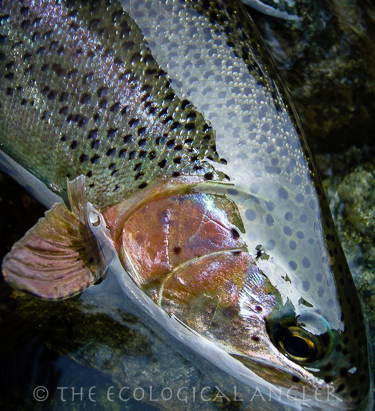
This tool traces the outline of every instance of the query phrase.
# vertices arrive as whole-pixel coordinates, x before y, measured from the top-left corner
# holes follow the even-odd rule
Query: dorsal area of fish
[[[277,296],[267,316],[256,318],[265,346],[257,372],[276,383],[285,376],[302,392],[305,384],[332,389],[345,408],[353,409],[365,398],[369,390],[369,381],[364,320],[351,276],[335,231],[319,178],[288,98],[260,41],[256,30],[237,1],[121,1],[27,1],[20,2],[2,1],[0,11],[0,70],[1,80],[0,135],[1,149],[56,190],[65,191],[65,179],[85,174],[88,199],[111,217],[110,230],[121,222],[121,213],[129,213],[127,201],[138,201],[136,197],[141,191],[143,203],[149,204],[154,184],[197,173],[199,182],[215,179],[212,187],[199,186],[206,203],[219,196],[236,205],[243,230],[240,238],[250,256],[243,264],[248,268],[255,263],[255,269],[241,272],[244,278],[259,279]],[[242,298],[258,298],[247,281]],[[310,344],[319,347],[319,356],[309,356]],[[148,251],[152,255],[161,245],[155,240]],[[246,326],[246,304],[239,311]],[[154,225],[163,230],[163,220],[155,219]],[[164,200],[166,208],[177,203]],[[37,231],[48,232],[42,224]],[[167,190],[158,196],[169,197]],[[119,251],[124,245],[115,243]],[[58,220],[55,207],[53,217]]]
[[[55,1],[3,1],[0,10],[0,92],[2,101],[0,108],[0,143],[3,150],[65,198],[66,178],[73,178],[81,174],[86,175],[89,201],[101,206],[111,204],[163,175],[170,175],[173,171],[203,166],[197,162],[207,157],[218,160],[213,133],[201,114],[196,112],[189,102],[176,96],[165,73],[156,63],[137,25],[131,17],[123,11],[119,2]]]

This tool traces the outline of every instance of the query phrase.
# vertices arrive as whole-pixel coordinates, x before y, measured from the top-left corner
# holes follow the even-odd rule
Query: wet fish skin
[[[98,95],[99,89],[108,83],[95,84],[96,81],[102,82],[95,77],[96,73],[92,73],[92,79],[87,77],[86,61],[81,61],[70,70],[64,68],[64,64],[67,64],[65,58],[57,54],[62,46],[60,37],[60,43],[55,44],[53,37],[55,32],[47,35],[47,39],[42,40],[42,46],[48,55],[47,57],[35,56],[35,63],[27,63],[27,60],[34,58],[26,54],[20,54],[13,47],[1,49],[6,59],[1,68],[4,71],[1,72],[9,83],[3,83],[2,95],[4,95],[6,114],[1,116],[2,122],[4,118],[7,123],[1,123],[2,129],[15,132],[17,124],[22,129],[18,134],[19,144],[15,147],[9,138],[1,136],[1,140],[3,149],[21,163],[27,166],[41,179],[61,191],[65,189],[65,178],[69,172],[71,178],[79,174],[86,174],[87,179],[93,179],[93,183],[88,182],[88,199],[95,204],[104,208],[111,204],[118,202],[123,197],[129,196],[134,189],[141,188],[143,184],[148,184],[162,175],[171,175],[173,172],[192,173],[199,170],[193,170],[196,165],[197,167],[205,167],[201,160],[211,157],[213,160],[219,160],[214,150],[211,128],[204,122],[202,115],[189,104],[189,100],[180,99],[173,90],[176,89],[176,83],[173,88],[164,77],[164,83],[155,86],[153,103],[155,104],[155,112],[161,114],[163,121],[154,121],[153,115],[147,111],[146,102],[143,107],[137,105],[143,101],[138,94],[146,93],[146,90],[142,91],[142,86],[137,85],[147,83],[142,76],[147,69],[150,60],[148,56],[150,52],[144,45],[147,53],[142,55],[139,64],[133,65],[131,61],[125,61],[122,54],[118,57],[124,59],[124,64],[130,65],[130,73],[124,74],[132,79],[132,74],[137,81],[132,82],[129,80],[128,83],[134,84],[135,95],[131,109],[133,114],[122,123],[119,119],[122,110],[116,106],[118,92],[117,85],[112,83],[109,97]],[[249,41],[249,36],[244,35],[242,39],[238,33],[242,33],[239,27],[235,27],[236,20],[231,17],[237,13],[233,13],[233,9],[238,13],[242,12],[236,2],[230,5],[232,7],[229,13],[229,6],[221,2],[210,2],[210,6],[207,7],[207,2],[186,2],[187,7],[194,7],[211,24],[209,34],[214,31],[212,27],[220,28],[228,34],[228,47],[237,59],[242,59],[248,67],[252,77],[256,79],[259,100],[257,100],[257,108],[260,106],[267,110],[258,110],[260,121],[258,123],[265,129],[270,129],[270,124],[276,126],[288,110],[283,102],[287,100],[284,95],[280,95],[275,84],[279,82],[269,80],[273,73],[272,66],[266,67],[256,60],[261,56],[264,58],[264,54],[255,41]],[[351,327],[344,332],[351,332],[351,328],[358,323],[358,318],[363,321],[360,312],[355,317],[351,313],[351,306],[356,306],[356,297],[351,295],[352,299],[350,303],[346,301],[349,294],[352,294],[353,284],[350,283],[350,273],[341,274],[340,280],[345,280],[349,285],[348,290],[340,288],[342,303],[342,310],[345,316],[345,322]],[[21,112],[27,119],[29,115],[38,115],[35,129],[44,130],[42,135],[55,136],[51,147],[45,147],[45,139],[39,139],[40,145],[39,146],[32,141],[39,138],[32,133],[33,129],[22,128],[23,124],[19,124],[19,113],[15,114],[15,108],[21,107]],[[324,364],[327,369],[320,369],[319,378],[328,380],[326,381],[328,383],[329,379],[334,379],[337,387],[340,385],[336,382],[340,380],[335,373],[337,373],[336,361],[348,371],[351,360],[338,352],[334,356],[334,365],[327,360]],[[334,253],[334,249],[341,250],[331,228],[329,212],[322,193],[319,193],[323,215],[326,217],[323,221],[324,230],[332,243],[329,245],[325,243],[325,247]],[[69,24],[65,32],[65,37],[62,37],[65,40],[65,37],[72,40],[65,43],[75,45],[74,50],[68,49],[67,54],[73,55],[81,45],[84,51],[84,44],[79,44],[79,38],[74,35],[74,33],[83,34],[74,24],[77,22],[65,17],[64,22],[68,22]],[[23,17],[18,19],[19,15],[16,14],[16,20],[18,23],[15,38],[26,33],[32,41],[33,32],[28,31],[28,24],[35,24],[33,19],[28,19],[27,14],[31,11],[19,10]],[[72,77],[78,69],[77,76],[81,76],[74,89],[78,91],[77,96],[73,96],[68,108],[72,107],[71,112],[64,114],[65,95],[62,94],[68,92],[74,81],[65,77],[73,69]],[[69,7],[62,16],[67,17],[69,13],[73,13],[70,19],[78,18],[79,19],[85,9],[87,11],[87,2],[69,2],[63,4]],[[260,150],[264,163],[270,162],[272,157],[265,154],[275,148],[273,144],[270,144],[265,135],[261,134],[262,138],[265,138],[265,142],[254,141],[254,148]],[[54,68],[46,73],[40,72],[39,82],[32,82],[30,87],[30,74],[36,67],[43,68],[44,64],[50,64],[51,55],[57,59]],[[305,151],[305,162],[301,165],[302,170],[310,167],[314,182],[318,190],[320,186],[319,179],[315,176],[315,171],[307,147],[302,146]],[[337,348],[341,341],[349,347],[343,349],[352,352],[356,346],[356,342],[351,334],[349,342],[345,343],[346,340],[344,333],[338,332],[333,339],[337,343]],[[286,154],[279,153],[280,163],[284,165],[285,158],[297,151],[299,159],[302,159],[300,144],[293,145],[292,143]],[[40,106],[34,111],[29,106],[27,110],[23,109],[23,93],[26,91],[27,96],[34,96],[34,105],[37,103]],[[331,270],[337,273],[347,268],[342,256],[338,256],[333,260]],[[164,143],[166,144],[161,148],[157,147],[157,140],[154,140],[153,131],[168,130],[165,136],[162,132],[161,138],[165,138]],[[347,377],[348,383],[342,395],[350,402],[358,401],[349,398],[352,392],[349,391],[349,386],[354,387],[353,378]],[[164,89],[166,86],[174,95],[170,95],[170,113],[161,114],[166,103],[163,102],[168,99],[169,94]],[[149,160],[143,158],[147,144],[155,142],[151,149],[156,150]],[[30,153],[28,150],[35,149],[34,153],[44,153],[44,158],[39,156],[39,160],[33,164],[29,159]],[[86,91],[89,85],[95,84],[97,88],[91,97],[79,92],[82,87]],[[112,169],[113,150],[115,147],[119,163],[123,167],[116,171],[116,165]],[[40,2],[45,8],[43,12],[49,8],[60,10],[60,7],[50,2]],[[27,149],[22,152],[26,140],[22,138],[26,133],[33,136]],[[366,365],[361,366],[361,377],[356,378],[355,384],[358,384],[358,379],[360,378],[366,383]],[[179,118],[180,112],[186,113],[186,120],[190,117],[189,121],[181,121],[179,126],[175,124]],[[259,115],[266,112],[269,107],[275,108],[276,116]],[[112,73],[109,66],[105,73],[109,80],[115,71],[116,74],[121,68],[116,67]],[[245,23],[246,31],[256,39],[256,34],[249,24]],[[8,60],[6,52],[13,53],[15,59],[18,58],[17,62],[19,65],[12,63],[12,60]],[[58,13],[50,13],[45,17],[48,22],[48,17],[51,18],[51,25],[55,24],[53,19],[58,16]],[[105,64],[111,59],[111,64],[116,65],[116,57],[104,56]],[[90,116],[86,116],[77,110],[77,107],[83,107],[90,112]],[[147,133],[143,128],[151,116],[152,125]],[[131,134],[132,138],[135,133],[137,140],[130,143],[123,139]],[[50,122],[48,123],[48,113],[45,114],[45,107],[52,106]],[[128,133],[119,137],[120,125],[124,125]],[[11,20],[3,17],[1,29],[7,30],[6,24]],[[275,314],[274,319],[270,318],[269,323],[272,324],[273,321],[277,326],[281,321]],[[103,15],[107,16],[107,23],[114,24],[108,16],[107,8],[103,8]],[[269,173],[276,172],[277,168],[274,164],[267,164],[269,166]],[[110,34],[106,37],[105,32],[102,33],[107,45],[111,40]],[[111,8],[115,4],[119,3],[112,2],[109,9],[110,13],[116,12],[117,8]],[[139,30],[135,24],[134,29],[139,35],[137,39],[143,41]],[[58,86],[59,93],[54,97],[54,94],[50,92],[55,91],[53,87]],[[97,140],[90,132],[101,133]],[[162,168],[160,163],[166,159],[165,168],[162,170],[157,169]],[[367,391],[365,386],[359,398],[364,397]],[[279,201],[286,200],[285,189]],[[137,178],[145,166],[146,174]],[[201,170],[200,174],[213,169],[207,166],[206,170]],[[122,157],[121,150],[126,149],[126,157]],[[83,5],[77,8],[74,18],[74,5]],[[136,127],[132,122],[134,119],[140,121]],[[66,129],[73,133],[70,135],[61,131]],[[48,161],[53,153],[56,159],[53,161]],[[21,81],[19,84],[15,82],[19,74]],[[103,51],[107,51],[104,45],[100,55],[103,58]],[[124,99],[119,101],[127,106],[127,100]],[[100,60],[97,67],[101,67],[104,59]],[[293,133],[293,130],[288,129],[284,134]],[[230,104],[230,101],[223,98],[222,102]],[[47,78],[51,80],[51,84],[45,84]],[[199,126],[191,128],[197,120]],[[190,165],[184,169],[186,159]],[[292,124],[298,128],[292,116]],[[100,161],[94,156],[101,154]],[[7,39],[2,38],[6,48]],[[3,2],[4,7],[8,7],[9,3]],[[101,114],[106,123],[101,123]],[[113,145],[121,142],[120,148]],[[84,150],[80,152],[81,144],[84,145]],[[245,47],[241,47],[241,41],[245,42]],[[159,66],[155,66],[158,74],[160,69]],[[187,153],[181,156],[175,152]],[[116,191],[116,184],[122,183]],[[2,36],[9,31],[1,31]],[[30,3],[24,2],[21,8]],[[133,96],[130,91],[126,97]],[[117,133],[113,127],[119,127]],[[303,296],[309,296],[313,290]],[[269,214],[273,219],[276,214]],[[25,87],[18,91],[17,87]],[[355,398],[358,397],[358,394],[351,396]],[[43,90],[48,96],[43,96]],[[168,120],[168,114],[173,118]],[[271,250],[266,250],[272,256]],[[14,73],[12,64],[16,69]],[[212,175],[207,175],[207,178],[212,177]],[[339,270],[340,264],[344,265]],[[299,289],[296,291],[298,293],[302,292]],[[329,364],[334,368],[329,369]],[[159,86],[162,92],[159,94]],[[116,134],[112,137],[112,131]],[[124,146],[124,142],[130,145]],[[102,147],[96,147],[96,143]],[[17,97],[18,92],[22,95]],[[16,148],[17,152],[11,151]],[[282,312],[281,317],[286,314]],[[291,314],[288,312],[286,318]],[[158,101],[159,96],[163,97]],[[26,127],[29,124],[26,120]],[[34,68],[29,65],[34,64]],[[246,111],[246,107],[241,110]],[[124,115],[127,116],[126,109]],[[99,121],[97,126],[95,121]],[[185,123],[190,125],[185,127]],[[177,136],[174,140],[175,132]],[[189,150],[193,150],[194,155]],[[95,185],[90,187],[90,183]],[[332,347],[329,347],[331,353]],[[359,359],[356,359],[359,365]],[[26,27],[22,27],[23,23]],[[251,111],[257,112],[255,109]],[[87,129],[91,130],[87,133]],[[143,181],[141,177],[147,181]],[[46,118],[41,118],[46,115]],[[198,129],[198,133],[195,132]]]
[[[100,2],[70,1],[57,4],[51,1],[23,2],[4,1],[1,6],[0,35],[1,116],[0,121],[1,135],[0,148],[66,199],[66,178],[73,178],[81,174],[86,175],[88,200],[104,208],[160,177],[190,166],[203,167],[199,161],[206,157],[218,160],[214,145],[213,131],[186,100],[182,100],[175,95],[164,72],[156,63],[137,25],[122,9],[118,2]],[[206,171],[211,169],[207,164]]]

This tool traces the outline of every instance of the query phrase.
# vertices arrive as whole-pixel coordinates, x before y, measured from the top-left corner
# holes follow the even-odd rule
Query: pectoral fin
[[[46,212],[45,217],[40,219],[37,224],[28,231],[23,238],[16,243],[5,257],[2,264],[2,271],[6,281],[16,288],[28,291],[37,296],[48,299],[63,299],[81,292],[93,284],[104,275],[106,268],[105,262],[99,249],[96,240],[87,223],[87,205],[84,193],[84,179],[82,176],[68,184],[69,199],[71,203],[72,212],[62,203],[54,204],[50,210]]]

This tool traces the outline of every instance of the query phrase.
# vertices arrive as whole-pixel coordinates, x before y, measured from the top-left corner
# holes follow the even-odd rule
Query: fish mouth
[[[348,410],[365,411],[370,409],[369,405],[372,401],[369,395],[360,400],[355,401],[351,398],[345,396],[341,396],[336,392],[337,386],[330,384],[326,384],[323,380],[315,378],[303,371],[290,368],[263,358],[251,358],[247,356],[236,354],[229,354],[250,369],[256,374],[274,386],[267,391],[263,395],[270,398],[277,393],[281,396],[285,394],[287,399],[301,406],[306,406],[314,408],[317,407],[321,410]]]

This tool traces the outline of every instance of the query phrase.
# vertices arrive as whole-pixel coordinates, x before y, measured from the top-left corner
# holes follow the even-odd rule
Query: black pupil
[[[306,341],[304,339],[294,336],[287,336],[283,341],[283,345],[285,350],[291,355],[295,357],[308,358],[310,355],[310,348]]]

